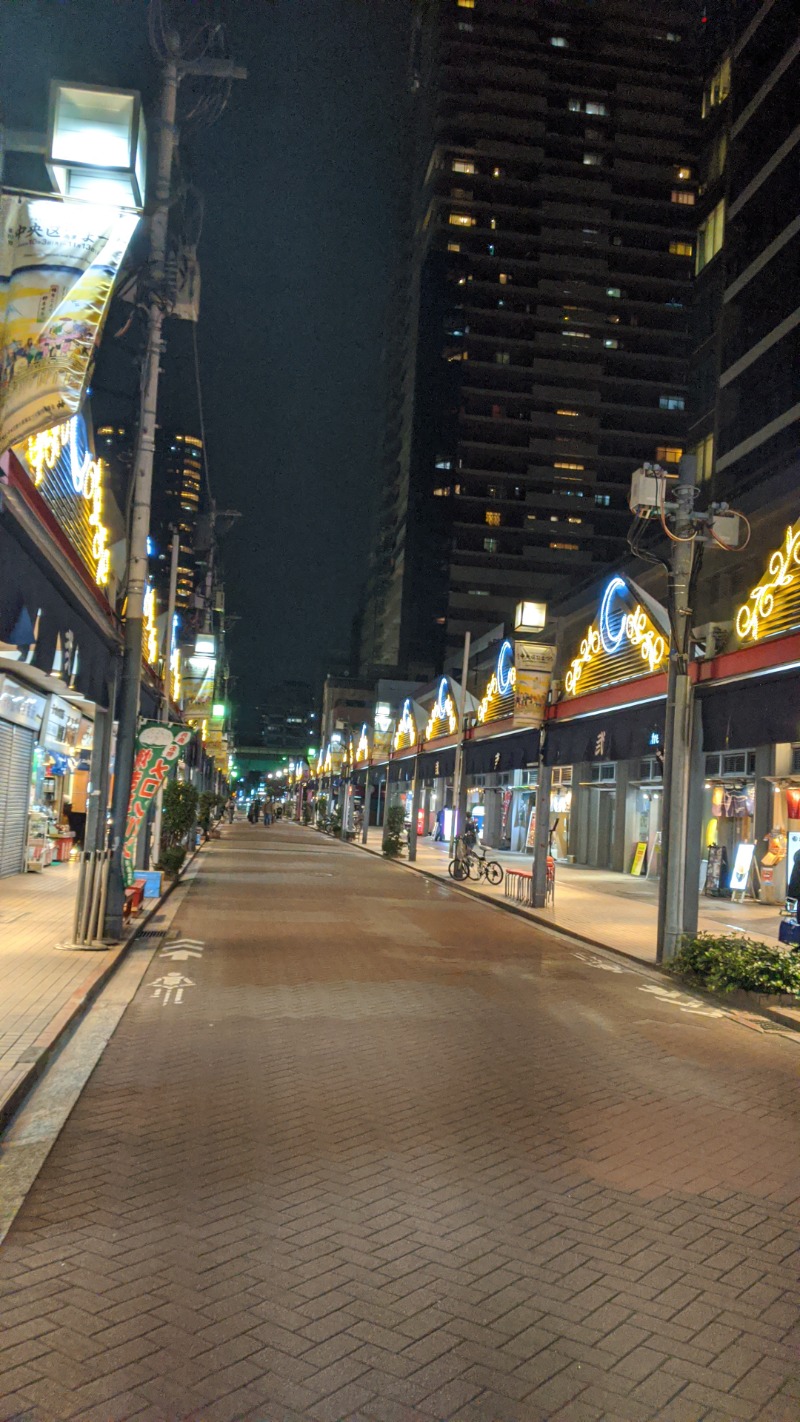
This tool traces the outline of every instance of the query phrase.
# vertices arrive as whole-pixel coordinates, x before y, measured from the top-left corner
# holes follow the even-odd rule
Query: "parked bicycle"
[[[469,879],[479,881],[484,878],[495,887],[503,882],[504,872],[501,865],[496,861],[487,859],[485,852],[479,851],[476,845],[469,846],[460,836],[456,841],[454,858],[449,862],[448,871],[451,877],[458,881]]]

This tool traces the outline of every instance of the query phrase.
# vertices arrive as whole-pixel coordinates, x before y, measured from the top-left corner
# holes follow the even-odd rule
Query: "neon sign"
[[[80,420],[81,448],[79,448],[79,417],[73,416],[69,421],[28,438],[23,448],[24,456],[36,487],[42,487],[43,496],[62,522],[63,502],[59,503],[59,494],[63,498],[63,479],[67,476],[69,492],[81,497],[88,506],[88,546],[76,543],[77,550],[85,560],[88,552],[94,565],[95,582],[102,587],[108,583],[110,574],[109,533],[103,521],[103,468],[101,460],[92,458],[85,442],[85,427]],[[62,478],[61,488],[54,486],[51,490],[47,474],[55,474],[65,451],[67,468]]]
[[[449,688],[449,682],[447,677],[442,677],[439,684],[436,701],[432,709],[430,717],[426,727],[426,739],[432,739],[445,735],[455,733],[458,725],[458,721],[454,703]]]
[[[639,602],[630,611],[621,600],[629,593],[626,581],[616,576],[607,585],[603,593],[596,622],[590,625],[565,675],[565,690],[570,697],[613,681],[623,680],[645,674],[640,662],[646,663],[647,672],[654,673],[662,666],[668,656],[668,641],[652,623]]]
[[[410,699],[405,700],[400,719],[397,725],[393,741],[393,747],[395,751],[415,745],[418,739],[418,729],[412,712]]]
[[[143,654],[148,664],[155,668],[159,658],[159,639],[156,619],[157,615],[155,589],[149,584],[145,591],[143,615]]]
[[[742,641],[756,641],[796,625],[800,619],[800,582],[796,571],[800,566],[800,523],[787,527],[782,546],[771,554],[765,576],[751,591],[746,602],[739,607],[735,620],[736,632]]]
[[[506,639],[500,647],[496,665],[478,709],[477,717],[480,724],[514,714],[514,691],[516,683],[516,670],[514,662],[514,649],[510,640]]]
[[[359,738],[356,749],[356,763],[360,763],[369,759],[369,745],[367,725],[363,724],[361,729]]]

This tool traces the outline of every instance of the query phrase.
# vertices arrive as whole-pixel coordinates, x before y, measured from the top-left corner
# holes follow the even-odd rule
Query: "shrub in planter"
[[[737,989],[767,995],[787,994],[800,998],[800,958],[784,953],[761,942],[732,935],[717,935],[709,933],[699,933],[681,940],[678,953],[668,966],[668,971],[689,983],[714,991],[729,992]]]
[[[181,844],[163,849],[160,856],[158,866],[169,878],[174,879],[178,876],[185,860],[187,852],[186,846]]]
[[[401,852],[403,835],[405,830],[405,812],[402,806],[397,805],[389,808],[386,813],[382,846],[383,854],[387,857],[398,857]]]

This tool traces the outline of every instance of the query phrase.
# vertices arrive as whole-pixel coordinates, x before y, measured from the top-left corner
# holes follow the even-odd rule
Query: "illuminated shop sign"
[[[356,764],[365,762],[369,760],[369,748],[368,729],[366,724],[362,724],[360,734],[356,749]]]
[[[439,684],[436,701],[432,709],[425,731],[426,739],[432,739],[457,732],[458,720],[448,678],[442,677]]]
[[[746,602],[738,608],[735,619],[736,632],[742,642],[752,642],[797,628],[800,624],[800,522],[787,528],[782,546],[773,552],[769,560],[766,573],[749,594]]]
[[[477,717],[479,723],[486,723],[505,718],[514,714],[515,700],[516,668],[514,662],[514,649],[510,640],[506,639],[499,649],[496,665],[478,708]]]
[[[665,669],[669,650],[668,638],[656,627],[623,578],[615,577],[605,587],[595,621],[588,627],[577,654],[572,660],[565,676],[565,692],[568,697],[584,694],[610,684],[629,680]]]
[[[23,458],[35,485],[84,563],[100,587],[108,583],[110,574],[109,533],[104,521],[103,465],[101,460],[92,458],[87,441],[85,422],[78,414],[65,423],[30,437],[16,452]]]
[[[401,716],[397,724],[393,740],[393,749],[396,751],[417,745],[418,737],[418,730],[411,706],[411,700],[407,698],[403,705]]]

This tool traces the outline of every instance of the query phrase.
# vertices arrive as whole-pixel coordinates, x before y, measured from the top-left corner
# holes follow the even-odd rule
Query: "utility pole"
[[[167,617],[165,635],[164,680],[165,694],[161,702],[160,719],[164,722],[168,722],[172,688],[173,654],[173,628],[176,607],[179,548],[179,532],[173,529],[171,547],[170,576]],[[160,857],[163,801],[164,786],[157,793],[155,818],[153,828],[152,861],[155,865]]]
[[[163,351],[162,331],[165,313],[165,276],[172,169],[177,142],[176,118],[179,80],[187,74],[231,78],[245,78],[247,73],[225,60],[182,61],[178,36],[173,31],[168,37],[170,48],[162,69],[154,204],[150,230],[150,291],[147,342],[142,371],[140,410],[134,470],[133,502],[128,554],[127,600],[112,813],[112,858],[104,934],[115,941],[122,936],[124,899],[122,855],[134,759],[141,679],[144,605],[148,568],[147,541],[149,533],[160,361]]]
[[[454,856],[456,839],[458,835],[461,812],[462,784],[464,779],[463,774],[464,742],[465,731],[464,724],[471,639],[471,632],[467,631],[465,635],[462,670],[458,729],[459,737],[456,749],[454,769],[453,809],[449,849],[450,857]]]
[[[668,605],[671,633],[665,725],[663,818],[662,823],[662,870],[659,882],[657,962],[668,961],[676,954],[680,937],[685,929],[685,896],[689,783],[692,741],[693,689],[689,671],[692,612],[690,601],[697,533],[693,520],[695,461],[694,456],[686,456],[681,460],[675,496],[674,528],[671,563],[668,575]]]
[[[532,906],[538,908],[545,907],[547,894],[547,863],[550,845],[550,809],[552,770],[545,758],[545,743],[546,735],[544,721],[539,732],[539,747],[535,820],[534,855],[532,870]]]

